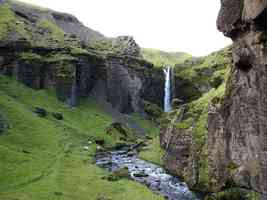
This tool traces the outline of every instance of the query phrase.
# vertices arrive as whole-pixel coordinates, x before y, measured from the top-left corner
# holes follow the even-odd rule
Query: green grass
[[[147,150],[142,151],[139,155],[139,157],[143,159],[162,166],[163,165],[163,161],[162,158],[164,154],[164,152],[162,148],[160,147],[159,138],[160,137],[155,137],[157,138],[153,138],[153,140],[150,140],[148,144]]]
[[[142,54],[147,61],[152,62],[155,66],[160,67],[164,67],[167,65],[173,66],[177,64],[183,63],[183,62],[191,57],[193,57],[192,56],[186,53],[180,52],[165,52],[160,50],[147,48],[143,48],[142,50]]]
[[[63,35],[65,34],[63,30],[55,24],[53,22],[43,19],[38,22],[38,26],[42,29],[48,31],[50,40],[51,40],[56,44],[60,45],[60,46],[64,45],[65,36]],[[41,40],[39,45],[42,44],[43,40],[42,42]],[[48,39],[44,37],[46,40]],[[46,41],[44,45],[46,45]]]
[[[70,108],[56,99],[55,94],[51,91],[43,90],[37,91],[26,87],[13,80],[0,75],[0,112],[4,114],[9,123],[10,127],[4,134],[0,136],[0,157],[1,161],[0,168],[0,199],[11,200],[17,199],[22,200],[60,200],[71,200],[75,199],[84,200],[96,200],[102,193],[114,200],[119,199],[126,200],[130,199],[137,200],[149,199],[154,200],[163,200],[160,196],[154,194],[144,186],[135,182],[124,179],[117,182],[109,182],[101,178],[108,176],[108,172],[97,167],[94,163],[93,155],[96,149],[96,144],[89,145],[88,141],[92,141],[95,138],[104,138],[107,146],[112,146],[117,142],[115,138],[106,134],[106,129],[112,122],[112,118],[103,111],[94,101],[88,100],[82,100],[77,108]],[[50,113],[46,118],[41,118],[33,113],[35,105],[44,108]],[[61,122],[51,116],[51,112],[59,112],[63,114],[64,118]],[[82,149],[85,144],[89,146],[89,150]]]
[[[159,127],[152,122],[148,120],[146,120],[142,118],[137,114],[133,114],[132,117],[132,118],[135,122],[139,124],[140,127],[144,128],[144,131],[145,129],[147,135],[153,138],[153,139],[148,141],[148,145],[146,150],[140,152],[139,157],[147,161],[149,161],[156,164],[160,165],[164,164],[162,162],[162,157],[164,153],[164,152],[161,148],[159,142]]]
[[[90,55],[88,51],[86,49],[78,48],[74,48],[71,50],[71,54],[74,55],[84,55],[87,56],[85,55]]]
[[[13,25],[16,21],[15,15],[14,14],[6,4],[0,6],[0,40],[3,40],[11,30]]]
[[[150,136],[151,137],[157,137],[159,134],[159,127],[154,123],[149,120],[146,120],[139,116],[141,115],[137,114],[133,114],[131,117],[133,121],[134,121],[141,127],[146,131],[146,135]]]

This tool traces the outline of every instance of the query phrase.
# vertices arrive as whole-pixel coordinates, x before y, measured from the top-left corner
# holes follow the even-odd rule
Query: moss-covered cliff
[[[186,81],[187,84],[191,84],[187,87],[180,87],[176,94],[179,97],[179,92],[187,94],[187,103],[177,107],[162,122],[161,138],[160,138],[162,147],[166,150],[166,154],[164,158],[164,163],[167,169],[185,179],[193,187],[200,187],[203,189],[208,188],[209,182],[207,163],[207,129],[208,109],[209,105],[212,101],[220,104],[225,92],[225,84],[229,71],[231,63],[231,48],[229,47],[205,57],[191,60],[187,60],[184,64],[176,65],[175,72],[176,83],[179,79]],[[218,80],[217,84],[212,84],[216,78]],[[200,90],[205,87],[205,90]]]
[[[134,112],[144,113],[144,107],[147,100],[162,107],[164,81],[162,72],[153,67],[153,64],[148,62],[142,58],[141,49],[137,44],[132,37],[122,36],[115,38],[108,38],[97,32],[83,25],[78,19],[71,15],[33,6],[16,1],[8,0],[10,1],[3,1],[0,6],[1,11],[0,24],[0,73],[6,75],[14,77],[28,86],[37,89],[46,89],[51,88],[55,89],[58,98],[72,106],[75,106],[78,98],[89,96],[94,88],[101,83],[104,95],[102,100],[111,103],[113,107],[117,109],[121,112],[129,113]],[[93,94],[98,96],[102,94]]]

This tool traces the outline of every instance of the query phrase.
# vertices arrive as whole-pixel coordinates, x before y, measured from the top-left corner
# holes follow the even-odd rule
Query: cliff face
[[[141,50],[132,37],[124,36],[116,38],[106,38],[101,34],[84,26],[78,19],[71,15],[50,10],[36,7],[14,1],[10,1],[0,4],[0,73],[6,75],[12,76],[21,81],[26,85],[35,89],[44,89],[51,88],[55,89],[59,99],[73,106],[77,105],[77,98],[89,96],[96,84],[100,79],[106,92],[106,99],[116,108],[120,111],[125,113],[136,112],[143,112],[144,102],[146,100],[161,106],[164,94],[162,93],[154,93],[153,87],[158,87],[151,82],[157,82],[163,92],[164,82],[163,72],[159,73],[157,69],[154,69],[152,64],[142,59]]]
[[[218,20],[218,28],[227,36],[232,38],[234,42],[233,49],[233,56],[234,64],[232,68],[230,79],[228,83],[226,96],[222,107],[218,108],[215,106],[210,107],[209,120],[209,137],[208,145],[210,162],[211,166],[210,170],[211,176],[215,177],[216,181],[213,186],[216,188],[220,188],[228,181],[232,179],[239,186],[252,189],[266,195],[262,198],[266,200],[267,188],[267,181],[266,183],[267,171],[266,143],[267,139],[266,130],[267,111],[266,102],[267,96],[266,49],[267,27],[266,25],[267,1],[254,0],[236,1],[231,1],[223,0],[222,7]]]
[[[228,70],[231,64],[231,47],[230,47],[214,53],[206,57],[187,61],[184,65],[177,65],[175,71],[175,77],[178,90],[176,90],[176,96],[187,104],[174,109],[163,121],[161,124],[160,141],[162,147],[165,151],[163,162],[166,169],[172,173],[184,178],[185,180],[192,188],[206,191],[209,187],[210,178],[208,174],[208,160],[207,137],[208,133],[207,126],[208,110],[210,102],[213,101],[219,104],[224,93],[225,89],[225,78],[228,74]]]
[[[175,111],[174,117],[170,115],[166,126],[162,128],[161,135],[161,143],[166,152],[164,159],[166,167],[172,172],[184,177],[189,184],[193,187],[202,187],[203,185],[211,191],[219,191],[233,187],[238,187],[255,191],[262,194],[262,199],[266,199],[267,189],[267,169],[266,144],[267,138],[266,134],[267,126],[266,127],[267,114],[266,110],[267,88],[266,70],[267,62],[266,56],[267,26],[267,1],[245,0],[246,1],[237,0],[222,0],[222,7],[217,22],[219,30],[232,39],[234,43],[232,50],[233,64],[229,65],[231,69],[227,76],[227,83],[219,86],[222,90],[210,91],[196,101],[189,104],[186,108]]]

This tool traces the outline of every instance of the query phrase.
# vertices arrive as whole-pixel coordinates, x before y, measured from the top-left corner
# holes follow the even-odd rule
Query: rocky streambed
[[[96,164],[101,167],[111,172],[114,172],[122,168],[128,168],[130,174],[130,178],[138,182],[146,185],[150,190],[163,196],[167,199],[172,200],[197,200],[201,198],[191,191],[189,189],[186,184],[176,177],[169,174],[161,167],[143,160],[139,159],[136,154],[131,153],[127,153],[127,151],[113,151],[106,153],[100,153],[96,155]]]

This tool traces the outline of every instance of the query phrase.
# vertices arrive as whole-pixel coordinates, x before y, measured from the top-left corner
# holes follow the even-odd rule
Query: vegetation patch
[[[192,57],[192,56],[186,53],[180,52],[166,52],[155,49],[144,48],[143,50],[142,48],[142,54],[144,58],[145,59],[150,62],[154,64],[156,67],[160,67],[173,66],[177,64],[183,63],[186,60]]]
[[[0,40],[6,39],[5,38],[12,29],[12,28],[16,22],[16,19],[14,14],[10,9],[8,5],[4,4],[5,5],[0,5]]]
[[[45,90],[37,91],[26,87],[14,80],[0,75],[0,106],[1,112],[8,120],[10,126],[1,137],[0,144],[0,156],[1,162],[6,164],[0,166],[0,199],[39,200],[55,199],[70,200],[76,199],[85,200],[97,200],[105,189],[105,196],[112,199],[159,200],[163,200],[164,198],[152,193],[149,189],[140,184],[124,178],[115,182],[111,182],[102,178],[110,175],[105,170],[101,169],[94,164],[94,156],[97,148],[96,144],[92,143],[93,139],[97,137],[105,139],[104,149],[114,146],[117,142],[117,138],[106,134],[106,129],[113,123],[111,116],[106,113],[92,100],[80,100],[78,108],[70,108],[58,100],[53,91]],[[64,120],[56,120],[51,114],[42,119],[33,113],[35,107],[45,108],[50,113],[60,113],[64,115]]]
[[[42,29],[45,33],[46,34],[44,38],[46,40],[44,41],[39,41],[38,44],[39,45],[43,46],[41,45],[47,46],[47,42],[49,42],[53,45],[58,45],[63,46],[64,44],[65,39],[64,35],[65,35],[64,31],[55,24],[52,22],[48,20],[43,19],[38,22],[38,27]]]
[[[139,155],[140,158],[156,164],[161,166],[163,165],[163,161],[162,159],[164,154],[164,150],[160,147],[159,138],[160,137],[156,137],[151,140],[148,141],[148,147],[147,145],[146,150],[141,151]]]

